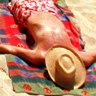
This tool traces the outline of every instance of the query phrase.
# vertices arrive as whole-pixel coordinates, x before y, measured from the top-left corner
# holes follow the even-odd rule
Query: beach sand
[[[85,42],[85,49],[87,50],[91,49],[96,48],[96,0],[65,0],[67,4],[70,8],[74,14],[77,19],[78,24],[80,27],[83,38]]]

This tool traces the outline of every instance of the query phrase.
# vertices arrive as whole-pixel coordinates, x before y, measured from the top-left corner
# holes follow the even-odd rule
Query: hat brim
[[[76,89],[80,87],[84,84],[86,76],[86,70],[84,64],[78,55],[77,53],[72,50],[71,49],[60,46],[55,46],[57,47],[54,47],[50,49],[49,50],[46,55],[45,60],[45,64],[49,74],[52,80],[58,85],[65,88],[66,84],[61,84],[59,83],[61,82],[57,82],[56,78],[57,80],[57,77],[59,80],[60,81],[60,79],[62,79],[62,77],[60,78],[58,78],[58,76],[58,73],[56,73],[56,62],[55,64],[58,55],[63,54],[61,53],[66,54],[67,54],[71,56],[74,61],[74,62],[76,66],[75,65],[76,69],[75,76],[73,84],[73,88],[70,88],[70,85],[69,88],[70,89]]]

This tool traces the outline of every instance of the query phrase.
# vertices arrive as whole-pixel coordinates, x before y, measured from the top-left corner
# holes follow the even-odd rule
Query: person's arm
[[[18,56],[23,59],[27,61],[32,63],[32,64],[36,65],[36,66],[41,64],[44,63],[44,59],[41,55],[41,58],[40,55],[35,54],[39,52],[35,52],[37,51],[35,50],[26,49],[19,47],[8,45],[0,44],[0,53],[7,54],[12,54]]]
[[[87,68],[95,62],[96,62],[96,49],[92,50],[89,50],[85,52],[81,52],[79,51],[77,52],[80,57],[84,63],[86,68]]]

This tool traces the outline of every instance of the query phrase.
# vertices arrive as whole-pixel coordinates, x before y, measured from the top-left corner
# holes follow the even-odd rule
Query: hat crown
[[[76,89],[80,87],[84,84],[86,76],[86,70],[84,64],[77,53],[76,53],[72,50],[68,48],[60,46],[54,46],[56,47],[52,47],[48,52],[45,59],[46,63],[46,67],[51,78],[54,82],[60,86],[65,88],[68,89]]]
[[[60,54],[57,58],[57,65],[56,65],[60,73],[60,75],[61,75],[66,78],[66,75],[68,78],[69,76],[68,81],[70,77],[71,80],[71,77],[72,79],[75,74],[75,70],[76,70],[74,62],[70,56],[71,55],[63,54],[61,56]]]

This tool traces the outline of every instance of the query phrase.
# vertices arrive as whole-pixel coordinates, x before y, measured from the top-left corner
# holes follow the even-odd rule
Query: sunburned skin
[[[37,14],[32,14],[28,19],[26,24],[26,28],[27,28],[29,33],[31,37],[33,37],[32,41],[34,38],[35,43],[33,47],[33,49],[26,49],[14,46],[8,45],[0,44],[0,53],[4,53],[11,54],[18,56],[27,61],[33,64],[34,65],[38,66],[45,63],[45,58],[46,54],[51,47],[59,45],[62,46],[67,47],[71,49],[77,53],[83,61],[85,63],[85,67],[87,67],[91,65],[95,60],[96,62],[96,51],[94,50],[86,52],[83,52],[76,49],[72,44],[70,40],[70,38],[67,33],[66,29],[61,21],[55,16],[47,12],[42,12],[43,11],[39,12],[35,13]],[[77,35],[79,34],[77,33],[76,33]]]

